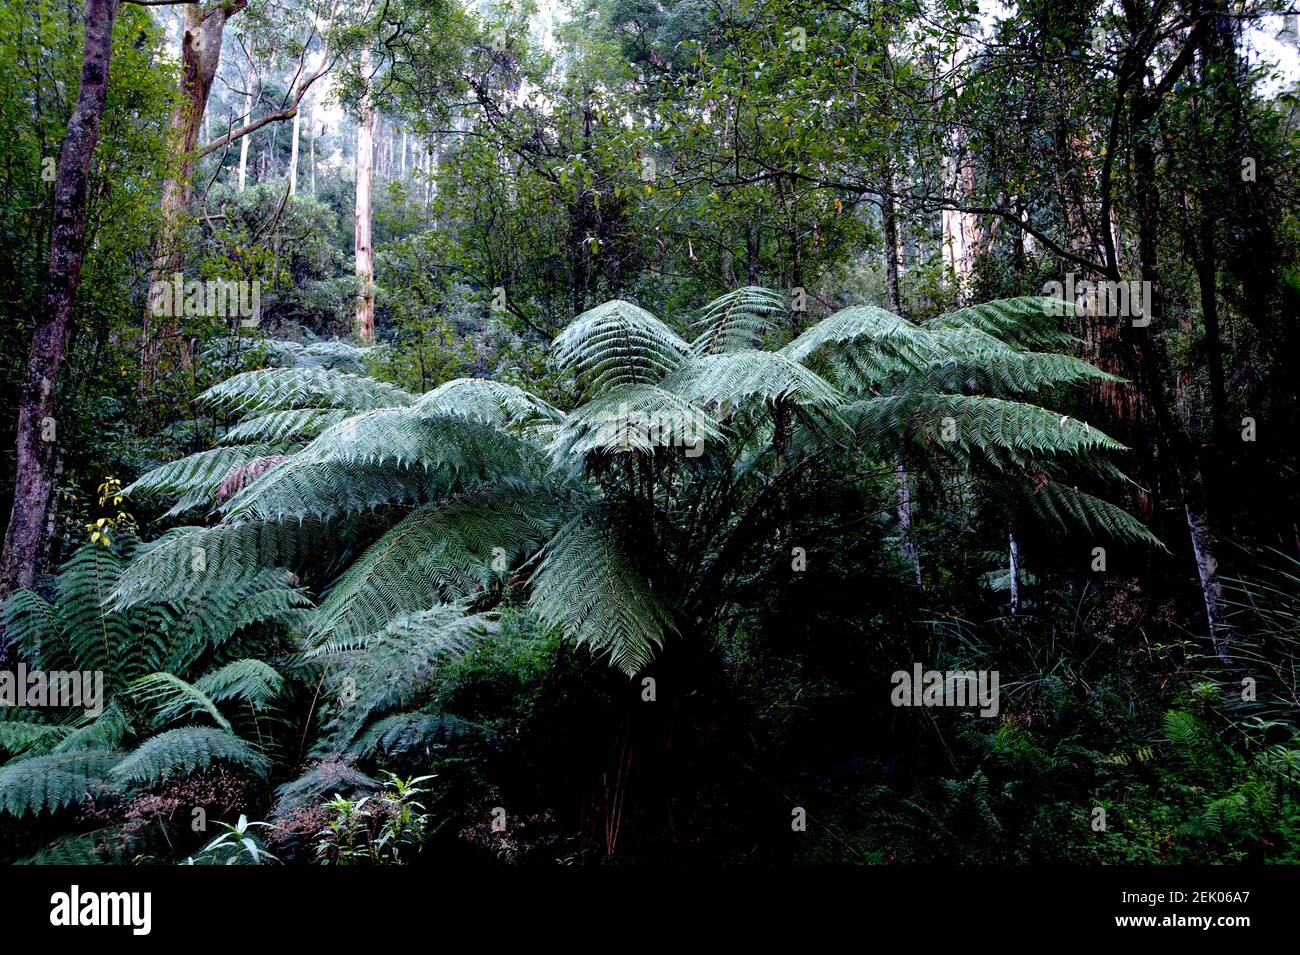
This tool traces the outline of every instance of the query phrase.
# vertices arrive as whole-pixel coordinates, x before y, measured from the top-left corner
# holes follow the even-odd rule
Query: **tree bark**
[[[1012,616],[1018,615],[1022,601],[1020,572],[1022,563],[1020,545],[1013,526],[1009,531],[1008,540],[1010,601],[1009,599],[1010,612]]]
[[[901,315],[901,297],[899,281],[898,239],[897,216],[893,192],[892,170],[886,168],[883,174],[884,185],[881,203],[883,250],[887,292],[890,310]],[[923,585],[922,569],[913,529],[912,502],[909,476],[902,455],[895,458],[895,472],[898,485],[896,513],[899,527],[901,554],[911,568],[917,586]]]
[[[291,152],[289,163],[289,192],[291,196],[296,194],[301,122],[301,110],[295,110],[292,127]]]
[[[355,211],[354,235],[355,253],[355,270],[358,282],[358,293],[354,326],[358,338],[364,342],[374,341],[374,301],[372,233],[372,199],[374,164],[374,129],[375,115],[373,105],[367,95],[357,127]],[[362,71],[368,73],[368,62]]]
[[[249,55],[250,59],[250,73],[247,80],[247,88],[245,94],[245,112],[241,125],[248,125],[251,121],[256,102],[255,88],[260,85],[260,77],[257,73],[254,64],[254,50],[250,47]],[[248,160],[248,154],[251,138],[247,136],[241,138],[238,180],[238,191],[242,193],[245,189]]]
[[[55,404],[58,379],[84,256],[89,174],[106,98],[114,26],[121,0],[87,0],[80,86],[61,149],[54,188],[49,268],[46,273],[41,310],[35,317],[36,323],[19,395],[14,499],[0,563],[0,596],[34,584],[42,533],[53,490],[53,467],[56,436]]]
[[[1158,228],[1160,208],[1154,139],[1148,132],[1135,137],[1133,152],[1133,172],[1138,221],[1139,261],[1142,279],[1151,285],[1146,328],[1127,330],[1138,356],[1147,398],[1156,419],[1158,441],[1168,453],[1184,506],[1185,518],[1206,613],[1209,632],[1216,656],[1227,662],[1227,639],[1222,589],[1218,573],[1217,542],[1209,515],[1202,470],[1193,438],[1176,413],[1168,388],[1173,380],[1163,336],[1163,290],[1159,279]],[[1133,128],[1145,131],[1154,120],[1159,101],[1148,89],[1136,91],[1133,106]]]
[[[163,339],[176,333],[173,320],[164,322],[162,328],[154,328],[153,318],[160,317],[161,295],[171,276],[184,269],[183,218],[189,203],[193,171],[198,157],[195,152],[203,118],[219,62],[226,21],[245,7],[247,0],[225,0],[206,9],[196,2],[185,5],[180,99],[172,113],[170,127],[182,159],[177,174],[164,182],[161,201],[160,232],[155,248],[154,266],[150,274],[149,294],[144,317],[142,358],[146,372],[145,380],[151,380],[156,372]]]

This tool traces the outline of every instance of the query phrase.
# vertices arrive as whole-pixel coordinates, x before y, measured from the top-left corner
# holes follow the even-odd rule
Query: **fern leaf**
[[[266,758],[247,743],[228,732],[219,729],[195,726],[173,729],[150,738],[128,756],[112,765],[112,778],[131,783],[152,782],[204,770],[218,762],[228,763],[251,771],[259,775],[265,775],[268,765]]]

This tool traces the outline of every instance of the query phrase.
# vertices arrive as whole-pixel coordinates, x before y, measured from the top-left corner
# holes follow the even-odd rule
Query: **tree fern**
[[[217,703],[233,700],[239,700],[259,709],[266,707],[286,690],[286,681],[274,667],[261,660],[247,658],[233,661],[200,677],[194,684],[194,688],[207,699]]]

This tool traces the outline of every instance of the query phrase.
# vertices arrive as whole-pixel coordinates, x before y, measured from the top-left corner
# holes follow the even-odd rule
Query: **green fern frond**
[[[1075,337],[1065,330],[1065,320],[1073,318],[1078,312],[1074,303],[1055,298],[1040,296],[1025,296],[980,303],[943,315],[927,324],[926,328],[939,329],[973,328],[1006,342],[1025,348],[1038,349],[1042,348],[1055,349],[1076,342]]]
[[[54,748],[53,752],[62,753],[97,751],[116,751],[122,748],[125,741],[135,730],[132,721],[117,700],[111,700],[99,716],[69,732]]]
[[[1028,498],[1037,512],[1062,527],[1080,526],[1095,534],[1120,540],[1147,544],[1167,551],[1166,546],[1138,520],[1116,505],[1076,489],[1049,482]]]
[[[427,754],[432,746],[442,745],[451,740],[484,732],[475,724],[448,714],[436,713],[398,713],[377,721],[349,747],[349,751],[358,754],[382,754],[392,756],[419,751]]]
[[[150,603],[182,603],[203,598],[209,592],[254,578],[269,568],[297,566],[302,559],[318,552],[328,537],[323,523],[311,519],[302,521],[278,521],[226,522],[210,527],[178,527],[144,549],[121,574],[108,595],[107,606],[112,610]]]
[[[573,375],[579,389],[585,396],[590,397],[620,385],[657,383],[678,366],[689,351],[689,346],[678,334],[645,309],[621,300],[613,300],[597,306],[580,315],[552,341],[551,350],[553,358],[562,372]]]
[[[831,409],[842,403],[843,398],[835,388],[814,372],[781,353],[757,351],[735,351],[700,357],[685,363],[661,383],[664,389],[675,393],[688,403],[707,407],[735,407],[756,400],[768,402],[790,401],[806,408]]]
[[[269,765],[266,758],[246,742],[221,729],[194,726],[172,729],[148,739],[129,755],[112,765],[111,774],[115,779],[136,784],[161,780],[205,770],[215,763],[222,762],[246,769],[258,775],[265,775]]]
[[[412,404],[412,396],[398,387],[373,379],[317,367],[249,371],[232,377],[200,394],[196,402],[213,411],[225,410],[239,412],[248,417],[269,412],[305,408],[344,410],[354,412],[404,406]]]
[[[208,699],[218,703],[230,700],[242,700],[261,710],[283,693],[286,685],[284,679],[276,669],[263,661],[246,657],[227,664],[195,681],[194,688]]]
[[[173,462],[165,463],[143,475],[122,491],[125,496],[140,498],[155,495],[170,497],[182,497],[186,503],[186,510],[203,503],[215,503],[219,486],[228,475],[258,458],[280,453],[287,449],[285,445],[256,444],[220,447],[190,455]],[[182,513],[181,509],[173,508],[169,514]]]
[[[152,708],[155,725],[164,725],[181,718],[187,718],[198,712],[206,713],[225,733],[233,733],[233,728],[212,699],[196,687],[172,673],[157,672],[133,681],[130,688],[133,698],[143,705]]]
[[[721,440],[722,432],[712,416],[675,393],[655,385],[631,384],[609,389],[571,412],[555,431],[547,451],[556,470],[578,471],[589,454],[638,451],[643,454],[653,453],[657,448],[674,447],[680,449],[701,448],[700,442]]]
[[[517,387],[489,379],[471,378],[460,378],[449,381],[419,398],[414,406],[420,413],[464,417],[498,428],[507,428],[513,425],[529,426],[559,421],[563,414],[542,400]]]
[[[1204,737],[1205,729],[1199,720],[1192,714],[1177,710],[1167,710],[1163,716],[1163,722],[1166,738],[1178,748],[1185,751],[1193,750],[1200,745]]]
[[[715,354],[731,351],[757,349],[763,341],[776,327],[776,319],[785,314],[785,302],[780,294],[765,288],[751,286],[739,288],[716,298],[705,307],[695,327],[701,330],[691,346],[696,355]]]
[[[315,437],[328,427],[343,420],[353,412],[347,410],[304,408],[269,412],[248,419],[231,428],[221,439],[221,445],[256,444],[282,446],[290,442],[297,442]]]
[[[0,749],[12,755],[22,754],[30,749],[47,750],[70,732],[69,727],[63,725],[15,721],[0,721]]]
[[[104,604],[123,573],[124,561],[115,548],[87,545],[78,549],[62,567],[56,580],[57,603],[62,632],[67,637],[66,652],[74,668],[86,671],[102,671],[111,678],[129,678],[128,661],[145,657],[132,619],[126,614],[104,609]]]
[[[55,606],[34,591],[22,588],[12,593],[3,605],[4,625],[9,638],[23,655],[40,658],[52,647],[64,641],[60,618]]]
[[[122,865],[128,862],[131,839],[124,827],[114,826],[87,833],[78,833],[60,837],[36,853],[18,861],[15,865],[68,866],[101,865]]]
[[[842,310],[815,324],[781,349],[779,353],[796,362],[807,363],[824,350],[836,350],[852,352],[877,363],[880,372],[902,368],[922,368],[941,354],[936,342],[925,329],[883,309],[872,306],[854,306]]]
[[[460,655],[499,626],[495,616],[488,614],[465,614],[464,604],[446,604],[398,617],[366,643],[363,649],[345,654],[346,665],[334,680],[342,689],[334,719],[329,726],[329,736],[342,748],[350,744],[371,719],[407,705],[417,698],[440,661]]]
[[[351,762],[335,755],[320,761],[312,766],[297,778],[279,786],[276,791],[276,815],[307,806],[316,806],[331,795],[337,793],[348,794],[358,791],[372,791],[380,788],[382,784],[379,780],[367,775],[356,768]]]
[[[51,754],[10,761],[0,768],[0,809],[14,816],[54,812],[76,801],[95,795],[109,785],[109,771],[122,758],[119,753],[96,751]]]
[[[483,488],[413,512],[383,535],[339,578],[319,608],[309,643],[314,648],[340,649],[357,646],[362,637],[380,631],[389,620],[473,593],[542,545],[561,520],[568,498],[547,485],[504,483]]]
[[[619,523],[616,516],[596,508],[571,522],[548,543],[533,577],[530,603],[547,626],[559,628],[566,637],[589,647],[595,655],[608,654],[612,665],[632,677],[646,667],[676,626],[664,597],[657,594],[621,545]]]
[[[901,437],[934,449],[957,455],[977,448],[998,461],[997,452],[1011,450],[1047,454],[1072,454],[1095,450],[1116,451],[1125,449],[1121,444],[1087,423],[1028,403],[975,395],[918,394],[914,395],[892,395],[855,402],[845,408],[845,413],[862,439],[878,443],[888,437]]]
[[[526,459],[529,453],[519,439],[491,426],[464,418],[422,412],[417,409],[387,409],[356,415],[327,429],[313,442],[228,501],[224,508],[232,518],[264,520],[331,516],[368,510],[385,503],[426,502],[460,484],[509,478],[527,470]]]

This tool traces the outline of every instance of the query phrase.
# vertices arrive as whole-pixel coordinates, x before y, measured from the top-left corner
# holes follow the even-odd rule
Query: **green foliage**
[[[337,795],[324,806],[333,814],[327,827],[317,835],[316,860],[323,865],[386,864],[393,865],[406,864],[420,851],[429,817],[418,797],[430,791],[418,785],[434,776],[404,778],[387,772],[388,780],[381,792],[353,801]]]
[[[221,823],[224,831],[192,857],[186,859],[183,864],[213,864],[236,865],[245,864],[258,865],[279,862],[275,856],[266,851],[255,837],[255,828],[275,828],[266,822],[251,822],[242,814],[235,824]]]
[[[277,725],[276,703],[288,691],[284,675],[270,663],[248,654],[268,655],[310,602],[276,570],[265,570],[229,585],[215,584],[201,600],[139,604],[120,611],[103,606],[131,556],[150,550],[129,537],[111,545],[89,544],[74,553],[54,581],[55,604],[30,591],[15,592],[4,606],[6,627],[33,670],[89,674],[102,681],[104,696],[83,700],[86,710],[21,708],[22,720],[0,723],[0,744],[9,758],[0,767],[0,809],[14,817],[56,812],[74,804],[87,806],[221,766],[263,777],[270,769]],[[89,850],[74,840],[58,852]]]

